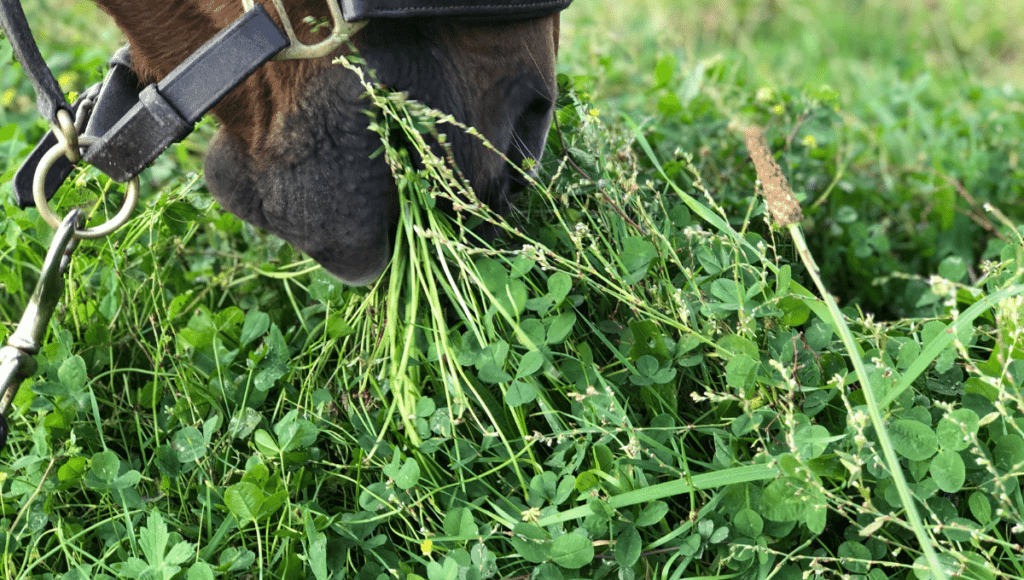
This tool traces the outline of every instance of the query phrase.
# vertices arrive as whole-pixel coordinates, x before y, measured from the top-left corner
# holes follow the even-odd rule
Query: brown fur
[[[367,104],[355,74],[325,59],[267,63],[211,111],[223,123],[206,156],[206,176],[211,192],[229,211],[295,244],[344,281],[363,285],[377,278],[389,259],[390,228],[397,215],[396,188],[384,160],[370,158],[380,140],[368,130]],[[540,155],[549,125],[555,92],[554,63],[558,34],[558,16],[538,20],[486,25],[447,19],[372,21],[351,39],[380,82],[472,125],[515,162]],[[137,73],[146,81],[158,81],[219,30],[241,15],[239,0],[95,0],[128,36]],[[518,181],[500,157],[484,149],[479,141],[460,133],[448,133],[457,162],[481,198],[499,211],[507,208]],[[302,22],[303,16],[327,17],[327,6],[322,0],[285,0],[289,15],[303,41],[317,40]]]

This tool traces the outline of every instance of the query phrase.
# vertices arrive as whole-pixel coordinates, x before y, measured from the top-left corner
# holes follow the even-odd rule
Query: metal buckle
[[[54,134],[59,142],[43,155],[35,169],[32,187],[33,198],[36,208],[47,223],[56,229],[64,228],[69,220],[58,217],[49,207],[46,189],[46,178],[55,162],[63,158],[75,163],[81,159],[79,147],[88,147],[98,141],[96,138],[80,134],[86,124],[92,109],[94,95],[83,97],[89,101],[81,104],[77,112],[77,118],[72,121],[69,114],[63,110],[58,111],[60,126],[54,128]],[[86,229],[73,228],[72,236],[76,239],[94,239],[109,235],[127,222],[138,203],[140,191],[140,178],[136,175],[129,180],[123,207],[112,219],[98,226]],[[79,213],[75,210],[76,225]]]
[[[282,26],[290,44],[273,58],[274,60],[313,59],[325,56],[333,52],[364,26],[367,22],[347,22],[344,18],[342,10],[337,0],[325,0],[330,10],[333,23],[332,32],[328,38],[314,45],[304,44],[298,40],[291,22],[284,7],[282,0],[271,0],[280,18]],[[248,11],[254,8],[255,0],[241,0],[244,10]]]

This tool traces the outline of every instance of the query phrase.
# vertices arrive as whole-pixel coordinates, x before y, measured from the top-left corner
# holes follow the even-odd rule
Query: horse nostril
[[[539,160],[543,152],[551,122],[553,103],[551,99],[535,94],[527,103],[512,126],[512,138],[506,155],[510,162],[517,167],[510,170],[512,193],[516,193],[524,188],[527,184],[522,172],[533,174],[534,170],[528,170],[523,163],[525,159]]]
[[[547,98],[536,96],[530,100],[517,119],[513,126],[514,136],[511,145],[512,150],[507,153],[512,160],[514,154],[519,162],[526,158],[539,159],[543,151],[551,121],[552,101]]]

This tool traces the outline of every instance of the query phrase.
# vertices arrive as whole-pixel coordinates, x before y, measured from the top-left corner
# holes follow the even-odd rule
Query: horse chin
[[[397,190],[385,160],[371,157],[380,144],[379,138],[371,132],[357,82],[339,69],[310,80],[300,103],[257,147],[222,129],[211,142],[205,159],[206,179],[210,191],[227,210],[255,226],[261,227],[296,246],[341,280],[350,285],[367,285],[378,278],[390,259],[391,224],[397,220]]]

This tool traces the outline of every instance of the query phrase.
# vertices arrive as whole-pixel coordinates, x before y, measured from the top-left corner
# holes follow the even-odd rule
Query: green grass
[[[119,233],[76,249],[65,296],[50,328],[35,377],[23,384],[10,414],[11,440],[0,461],[0,573],[6,578],[401,578],[405,580],[731,577],[787,580],[819,575],[859,578],[1022,578],[1024,439],[1024,255],[1020,155],[1023,127],[1019,28],[996,2],[938,3],[923,11],[908,3],[714,2],[699,10],[664,1],[640,5],[580,0],[565,17],[560,65],[562,96],[537,183],[507,222],[467,202],[455,223],[430,210],[438,196],[472,200],[457,178],[436,165],[413,171],[403,151],[387,150],[404,197],[395,255],[387,274],[372,288],[347,289],[288,246],[249,228],[212,203],[198,169],[209,124],[147,171],[145,208]],[[5,198],[0,216],[1,339],[24,309],[51,233],[35,211],[18,210]],[[772,224],[744,143],[745,126],[766,126],[768,143],[804,211],[796,231]],[[4,67],[0,77],[13,94],[0,113],[0,190],[41,129],[16,68]],[[382,135],[400,131],[413,144],[446,119],[392,94],[375,91]],[[69,91],[94,80],[116,36],[83,48],[66,33],[46,39],[43,49],[67,62]],[[101,198],[96,220],[120,198],[105,180],[86,170],[58,195],[61,211]],[[507,233],[496,247],[478,244],[461,226],[488,219]],[[59,19],[83,3],[54,3],[32,18]]]
[[[605,111],[625,111],[637,117],[655,115],[651,138],[665,157],[680,149],[694,154],[709,188],[740,225],[748,202],[749,181],[744,181],[746,158],[733,127],[754,123],[766,125],[776,150],[806,208],[808,241],[821,252],[842,300],[888,319],[924,313],[914,310],[925,284],[891,277],[894,272],[927,276],[949,257],[973,264],[994,254],[985,245],[995,227],[982,206],[989,200],[1014,217],[1024,212],[1020,93],[1024,72],[1019,28],[1001,19],[997,2],[936,2],[926,9],[914,3],[849,2],[845,3],[713,2],[698,10],[681,3],[655,2],[636,6],[610,3],[576,16],[566,24],[562,68]]]

